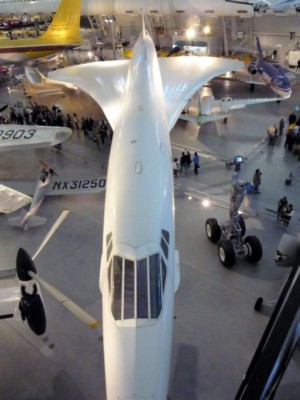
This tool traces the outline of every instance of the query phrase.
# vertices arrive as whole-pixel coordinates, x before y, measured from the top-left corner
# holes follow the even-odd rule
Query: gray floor
[[[198,151],[201,155],[201,167],[198,177],[191,172],[176,181],[175,194],[177,247],[180,253],[181,269],[181,282],[176,297],[172,361],[169,393],[172,400],[233,400],[268,321],[268,316],[253,311],[253,306],[259,295],[268,300],[275,299],[289,271],[279,269],[274,263],[274,254],[283,233],[296,234],[300,231],[299,178],[289,186],[285,185],[286,176],[300,164],[296,157],[286,152],[283,147],[284,137],[274,148],[262,143],[269,125],[279,121],[280,116],[287,116],[300,101],[300,88],[295,86],[292,98],[283,102],[254,106],[235,112],[228,122],[209,123],[200,127],[179,120],[171,134],[174,156],[180,156],[182,150]],[[47,335],[36,338],[20,320],[0,321],[0,400],[105,400],[103,353],[101,331],[89,331],[47,294],[43,292],[48,321]],[[71,213],[36,261],[39,274],[56,286],[101,320],[101,298],[98,285],[104,202],[105,193],[96,195],[48,197],[43,204],[39,214],[48,218],[47,225],[24,232],[8,225],[5,216],[0,216],[1,267],[14,266],[17,249],[22,245],[31,255],[62,210],[69,209]],[[233,171],[225,168],[225,160],[239,154],[248,155],[248,160],[242,167],[239,178],[250,181],[257,167],[263,172],[260,196],[246,198],[244,207],[249,216],[247,220],[247,232],[258,236],[263,244],[263,258],[255,267],[240,258],[231,270],[224,268],[219,261],[216,246],[207,240],[204,228],[205,220],[213,216],[222,221],[227,218],[231,178]],[[23,189],[38,178],[39,171],[39,159],[49,163],[60,176],[66,178],[105,176],[109,148],[107,144],[99,151],[93,142],[82,137],[82,133],[74,132],[73,137],[63,145],[63,152],[49,150],[3,153],[0,158],[0,176],[2,182]],[[61,105],[64,111],[101,119],[101,112],[88,97],[76,94],[75,98],[45,99],[36,101],[52,106],[53,102]],[[300,361],[299,351],[295,352],[275,399],[298,400],[300,391],[299,367]],[[287,231],[264,212],[266,207],[276,208],[277,200],[285,194],[294,205],[296,212]],[[250,95],[246,86],[231,84],[230,91],[245,96]],[[215,96],[224,96],[224,86],[217,81],[214,85]],[[203,208],[201,200],[209,196],[214,202],[209,209]],[[20,95],[19,90],[11,91],[10,101],[14,102]],[[8,93],[2,88],[2,100],[7,101]],[[271,95],[264,88],[256,93]]]

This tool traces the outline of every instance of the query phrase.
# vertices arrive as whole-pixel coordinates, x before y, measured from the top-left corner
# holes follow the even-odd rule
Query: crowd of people
[[[60,108],[55,105],[53,105],[51,109],[44,105],[40,105],[35,102],[30,101],[27,107],[9,107],[8,111],[4,115],[0,114],[0,124],[36,125],[45,126],[65,126],[70,128],[79,132],[83,132],[84,137],[91,139],[96,142],[99,148],[107,142],[110,144],[112,139],[112,132],[108,123],[106,120],[100,120],[99,123],[92,118],[84,117],[83,116],[80,122],[76,113],[70,114],[64,114]]]
[[[181,176],[186,175],[193,165],[193,171],[195,175],[198,175],[198,171],[200,167],[200,158],[197,152],[194,153],[193,158],[192,157],[189,151],[183,151],[181,155],[179,163],[177,158],[174,158],[172,166],[173,170],[173,176],[178,179],[179,174],[179,172]]]
[[[300,159],[300,116],[299,119],[293,111],[289,116],[288,119],[287,129],[285,135],[285,139],[284,148],[289,152],[295,155],[299,155],[299,161]],[[281,117],[278,124],[276,123],[270,126],[267,131],[268,135],[268,141],[269,145],[275,145],[279,137],[283,136],[285,124],[285,120],[284,117]]]

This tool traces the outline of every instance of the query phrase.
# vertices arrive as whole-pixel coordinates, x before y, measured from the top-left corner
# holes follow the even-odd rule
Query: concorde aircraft
[[[80,14],[81,0],[73,0],[71,8],[69,0],[61,0],[60,4],[52,21],[47,30],[40,37],[33,39],[11,40],[9,39],[0,41],[0,64],[8,64],[21,62],[41,57],[78,46],[85,41],[80,36]]]
[[[212,57],[183,57],[158,59],[153,41],[144,29],[135,45],[131,60],[99,62],[74,66],[51,72],[49,78],[72,83],[88,93],[102,108],[114,132],[108,168],[103,237],[103,252],[101,260],[100,285],[103,302],[103,329],[107,399],[167,399],[172,337],[174,294],[179,284],[179,257],[175,249],[173,183],[170,139],[169,134],[186,103],[207,81],[220,74],[241,68],[244,64],[239,61]]]

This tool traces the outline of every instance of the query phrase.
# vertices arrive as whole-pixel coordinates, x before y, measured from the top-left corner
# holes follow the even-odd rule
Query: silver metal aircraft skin
[[[12,217],[8,219],[9,224],[13,226],[19,227],[23,227],[24,230],[26,230],[30,227],[42,225],[48,220],[43,217],[37,216],[36,214],[42,203],[47,193],[51,180],[55,173],[52,169],[45,165],[43,169],[37,182],[37,184],[29,210],[22,209],[20,216],[16,217]]]
[[[52,179],[56,174],[53,169],[46,164],[40,161],[43,167],[37,182],[29,210],[22,209],[20,215],[8,218],[8,223],[13,226],[18,227],[22,227],[25,231],[30,227],[40,226],[46,223],[47,218],[36,215],[45,197],[49,195],[67,195],[94,193],[98,193],[105,190],[106,182],[105,178],[72,179]],[[0,200],[1,198],[1,190],[0,192]]]
[[[238,61],[211,57],[183,57],[158,59],[154,44],[149,34],[143,31],[136,43],[131,60],[98,62],[70,67],[51,72],[49,78],[72,83],[89,94],[102,108],[114,132],[108,168],[103,235],[103,252],[101,260],[100,287],[102,294],[105,372],[107,399],[151,399],[162,400],[167,398],[171,355],[174,295],[179,283],[179,259],[175,246],[173,183],[170,139],[169,134],[187,102],[208,80],[220,74],[241,68],[244,64]]]
[[[28,125],[0,124],[0,152],[16,150],[21,150],[51,147],[60,144],[72,136],[72,129],[65,127],[39,126],[37,125]]]

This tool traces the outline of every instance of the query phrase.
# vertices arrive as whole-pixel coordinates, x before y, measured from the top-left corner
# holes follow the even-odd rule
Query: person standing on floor
[[[192,161],[190,152],[188,150],[186,156],[187,168],[190,168],[191,166]]]
[[[288,227],[291,219],[294,213],[293,205],[291,204],[289,204],[286,208],[283,214],[282,215],[281,220],[283,221],[283,225],[287,227]]]
[[[193,160],[194,166],[194,172],[196,176],[198,174],[198,170],[200,167],[200,159],[198,154],[197,153],[196,151],[194,154]]]
[[[286,196],[285,196],[278,201],[277,214],[277,221],[280,221],[283,213],[288,205],[288,201]]]
[[[253,182],[254,187],[253,192],[255,194],[260,194],[259,187],[261,183],[261,177],[262,173],[261,173],[260,169],[256,169],[255,173],[254,173],[252,182]]]
[[[180,173],[184,172],[183,171],[183,169],[185,169],[185,173],[186,175],[187,167],[187,157],[185,153],[186,152],[182,152],[182,154],[180,160]]]
[[[284,127],[285,126],[284,117],[281,117],[280,121],[279,122],[279,135],[280,137],[283,133]]]
[[[174,160],[172,164],[173,172],[173,174],[174,178],[178,178],[178,162],[177,158],[174,158]]]

